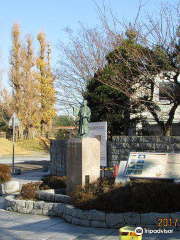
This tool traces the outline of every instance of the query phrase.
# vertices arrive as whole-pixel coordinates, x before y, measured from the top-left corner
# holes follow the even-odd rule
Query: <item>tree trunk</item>
[[[41,123],[41,131],[44,136],[47,132],[47,127],[46,123],[42,122]]]
[[[124,117],[124,132],[127,137],[129,134],[130,120],[130,114],[129,110],[130,108],[130,99],[128,98],[126,98],[125,106]]]
[[[31,139],[31,128],[29,126],[27,129],[27,139]]]

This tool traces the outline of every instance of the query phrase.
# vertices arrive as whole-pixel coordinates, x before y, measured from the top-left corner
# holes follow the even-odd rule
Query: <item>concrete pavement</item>
[[[42,216],[34,215],[28,215],[24,214],[14,213],[7,212],[1,209],[0,210],[0,240],[19,240],[23,239],[36,240],[45,240],[49,239],[54,240],[69,240],[78,239],[85,240],[89,239],[94,240],[98,240],[102,239],[109,240],[119,240],[119,231],[112,229],[98,229],[100,228],[95,229],[86,227],[81,227],[69,224],[65,222],[60,218]],[[158,235],[155,236],[147,237],[144,236],[143,239],[157,239]]]
[[[32,171],[23,171],[21,175],[15,175],[12,177],[12,181],[13,180],[19,181],[21,187],[24,184],[37,181],[41,181],[41,179],[42,177],[50,174],[50,171],[46,172],[42,172],[42,170],[36,170]]]

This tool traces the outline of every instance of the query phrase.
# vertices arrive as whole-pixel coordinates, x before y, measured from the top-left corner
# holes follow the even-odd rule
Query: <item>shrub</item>
[[[0,183],[6,182],[11,180],[11,169],[9,165],[1,164],[0,165]]]
[[[57,176],[49,175],[50,176],[46,176],[41,179],[43,181],[44,185],[46,185],[50,188],[55,189],[66,188],[66,179],[68,179],[64,176],[60,177],[61,176]]]
[[[78,187],[71,195],[71,199],[74,206],[86,210],[95,209],[107,212],[158,212],[167,212],[180,211],[180,203],[178,200],[180,197],[180,184],[176,184],[172,182],[164,181],[135,181],[129,182],[125,184],[119,183],[120,184],[107,183],[107,180],[97,180],[97,181],[84,187]]]
[[[49,189],[49,187],[44,185],[44,184],[41,183],[43,182],[31,182],[33,183],[28,183],[23,185],[22,188],[21,193],[20,191],[20,196],[19,198],[27,200],[35,200],[36,191]]]

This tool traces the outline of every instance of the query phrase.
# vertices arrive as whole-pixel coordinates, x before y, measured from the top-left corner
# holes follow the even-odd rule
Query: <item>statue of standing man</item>
[[[87,136],[88,132],[88,124],[90,121],[91,112],[89,107],[87,105],[87,100],[83,100],[83,101],[80,108],[74,108],[74,116],[78,116],[79,118],[79,125],[78,136],[80,137]]]

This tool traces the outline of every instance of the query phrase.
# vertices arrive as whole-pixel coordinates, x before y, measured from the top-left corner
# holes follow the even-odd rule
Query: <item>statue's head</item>
[[[83,100],[82,106],[87,106],[87,100]]]

